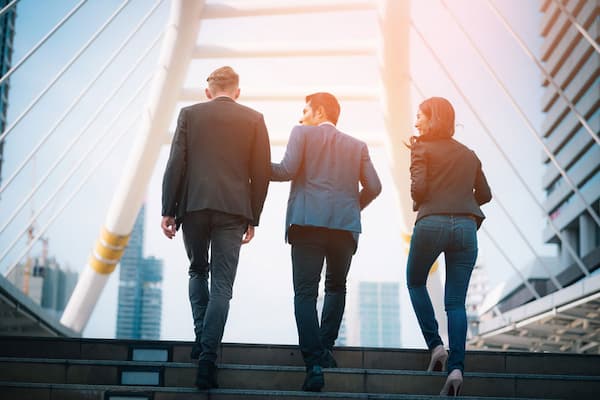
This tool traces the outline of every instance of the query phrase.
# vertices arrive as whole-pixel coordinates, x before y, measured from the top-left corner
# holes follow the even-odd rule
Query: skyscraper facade
[[[142,206],[134,224],[128,245],[120,262],[120,274],[116,334],[116,338],[133,339],[159,339],[161,327],[162,297],[162,279],[163,261],[154,257],[144,258],[143,253],[145,206]]]
[[[46,313],[54,318],[59,319],[62,314],[78,280],[78,274],[68,269],[63,269],[53,257],[50,258],[43,256],[28,259],[25,263],[20,263],[7,275],[7,279],[16,287],[20,289],[36,303],[42,307]]]
[[[543,178],[543,188],[546,194],[544,204],[549,217],[568,245],[561,242],[554,229],[548,223],[543,233],[544,240],[549,243],[558,243],[560,247],[560,260],[563,272],[558,277],[562,284],[569,284],[581,277],[581,266],[576,263],[574,254],[582,260],[588,270],[592,270],[600,266],[600,229],[588,207],[596,215],[600,214],[600,146],[594,139],[600,132],[600,57],[588,38],[584,37],[570,20],[569,15],[587,32],[593,41],[600,37],[599,1],[572,0],[563,2],[567,12],[559,8],[555,1],[546,0],[541,3],[544,14],[541,32],[544,38],[541,55],[545,68],[564,93],[566,100],[547,79],[542,80],[545,90],[542,100],[542,108],[545,113],[541,131],[544,143],[574,185],[571,185],[547,154],[543,153],[543,161],[546,167]],[[574,105],[575,113],[569,106],[569,101]]]
[[[360,282],[358,293],[358,305],[360,334],[360,345],[368,347],[393,347],[397,348],[401,346],[400,333],[400,302],[399,283],[391,282]]]
[[[12,63],[13,43],[15,30],[16,5],[14,5],[0,17],[0,78],[10,70]],[[9,78],[0,85],[0,133],[4,131],[6,127],[8,103],[9,86]],[[0,183],[2,180],[3,150],[4,141],[0,139]],[[2,9],[10,3],[10,0],[0,0],[0,9]]]

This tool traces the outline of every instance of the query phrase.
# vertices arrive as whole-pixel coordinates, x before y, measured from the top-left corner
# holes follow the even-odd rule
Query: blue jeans
[[[215,362],[217,358],[217,351],[222,339],[227,318],[237,268],[242,238],[249,222],[244,217],[211,210],[193,211],[185,215],[182,226],[184,243],[190,263],[189,272],[189,296],[193,317],[196,340],[201,346],[200,360]],[[209,275],[210,273],[210,291],[208,285]]]
[[[476,221],[467,216],[433,215],[421,218],[415,225],[411,241],[407,265],[407,283],[412,304],[428,348],[432,349],[438,345],[443,344],[438,332],[438,324],[435,318],[433,307],[426,286],[427,277],[433,264],[440,254],[444,251],[446,267],[446,275],[444,301],[448,324],[449,350],[450,348],[447,371],[458,369],[464,372],[464,364],[467,323],[465,301],[470,278],[478,253],[476,230],[477,231]]]

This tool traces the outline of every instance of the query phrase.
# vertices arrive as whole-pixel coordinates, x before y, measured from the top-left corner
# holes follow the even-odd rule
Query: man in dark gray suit
[[[173,238],[178,227],[182,222],[183,238],[189,261],[189,296],[193,316],[197,351],[191,356],[199,358],[196,386],[203,389],[217,387],[216,368],[217,349],[221,342],[228,312],[241,244],[250,242],[254,235],[254,227],[258,226],[269,183],[270,169],[270,146],[267,131],[262,114],[235,102],[240,93],[238,74],[231,67],[221,67],[208,76],[208,88],[204,91],[210,101],[183,108],[180,112],[163,181],[162,208],[162,230],[169,239]],[[211,277],[209,290],[208,285],[209,271]]]
[[[381,192],[381,183],[371,162],[366,144],[337,130],[336,125],[341,110],[337,99],[329,93],[315,93],[307,97],[300,126],[293,127],[283,160],[278,164],[272,163],[271,181],[292,181],[286,220],[286,237],[292,248],[292,256],[295,314],[300,346],[303,355],[307,373],[303,387],[305,391],[320,391],[325,383],[321,367],[329,368],[338,366],[332,354],[332,348],[337,337],[345,306],[346,280],[352,257],[357,248],[358,236],[361,231],[360,212]],[[318,287],[324,260],[326,260],[325,296],[320,325],[318,319],[316,305]]]

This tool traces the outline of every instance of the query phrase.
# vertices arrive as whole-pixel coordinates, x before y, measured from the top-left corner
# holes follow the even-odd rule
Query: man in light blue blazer
[[[307,391],[320,391],[325,383],[321,367],[330,368],[338,366],[332,354],[332,348],[337,337],[345,306],[346,280],[352,257],[357,248],[358,237],[361,230],[360,213],[381,191],[381,183],[370,159],[368,149],[365,143],[339,131],[336,126],[341,109],[336,98],[328,93],[315,93],[307,97],[300,126],[293,127],[283,160],[278,164],[272,163],[271,181],[291,181],[286,220],[286,238],[292,247],[292,256],[295,316],[299,338],[299,344],[305,363],[307,372],[303,387]],[[316,307],[318,287],[324,260],[326,260],[325,296],[320,325],[318,319]]]

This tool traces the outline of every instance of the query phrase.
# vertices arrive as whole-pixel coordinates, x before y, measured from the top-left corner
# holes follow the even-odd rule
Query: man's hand
[[[170,216],[164,216],[162,217],[161,226],[162,230],[164,234],[167,238],[172,239],[174,236],[175,238],[176,230],[175,218]]]
[[[250,225],[248,225],[247,229],[242,239],[242,244],[246,244],[250,242],[254,236],[255,228],[254,226]]]

